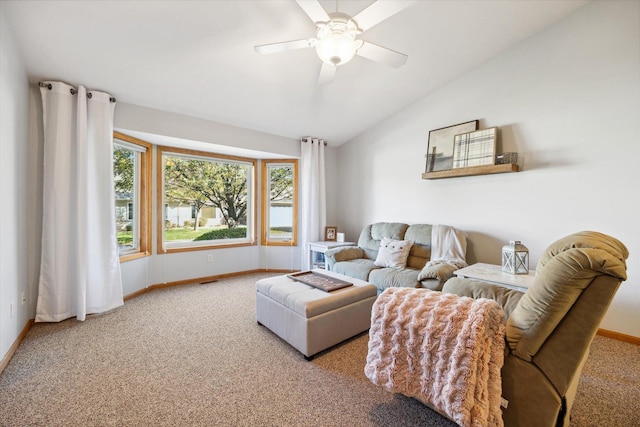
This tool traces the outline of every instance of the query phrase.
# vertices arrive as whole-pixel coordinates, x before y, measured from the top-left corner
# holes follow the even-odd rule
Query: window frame
[[[261,244],[265,246],[297,246],[298,224],[298,159],[263,159],[261,162],[261,178],[262,182],[261,191]],[[270,238],[268,231],[270,228],[269,220],[270,204],[270,182],[269,165],[293,165],[293,196],[292,205],[293,209],[292,228],[292,238],[289,240]]]
[[[157,253],[162,254],[239,247],[253,246],[257,244],[256,233],[257,203],[257,160],[255,159],[195,150],[157,145],[156,150],[156,175],[157,189],[156,193],[157,209]],[[247,186],[251,203],[251,207],[247,209],[247,215],[251,216],[248,220],[247,231],[250,236],[246,242],[234,241],[230,243],[207,243],[173,247],[166,247],[164,239],[164,224],[166,215],[164,191],[164,159],[165,153],[173,153],[178,157],[182,156],[187,157],[191,156],[209,159],[213,161],[225,161],[245,163],[251,166],[250,181]],[[213,240],[205,242],[216,242]]]
[[[121,263],[145,257],[150,256],[152,251],[151,220],[152,175],[153,145],[145,141],[130,136],[114,130],[113,135],[113,145],[117,144],[116,139],[145,148],[145,152],[138,152],[138,176],[133,180],[136,186],[135,193],[138,199],[133,202],[138,204],[137,209],[137,215],[134,215],[134,219],[137,223],[138,229],[138,242],[137,249],[119,255],[119,260]]]

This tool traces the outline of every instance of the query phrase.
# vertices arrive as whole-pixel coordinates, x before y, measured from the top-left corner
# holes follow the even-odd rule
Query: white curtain
[[[41,86],[43,107],[44,139],[43,226],[41,266],[36,314],[36,322],[57,322],[74,316],[83,321],[87,314],[98,313],[110,310],[123,304],[123,295],[115,225],[115,200],[113,178],[113,121],[115,102],[106,92],[88,91],[82,85],[77,89],[60,82],[44,82]]]
[[[326,199],[325,166],[324,154],[325,142],[320,138],[301,138],[300,184],[301,210],[301,225],[300,229],[302,246],[302,270],[307,270],[311,268],[309,256],[307,252],[307,243],[317,241],[324,240],[324,227],[326,223]]]

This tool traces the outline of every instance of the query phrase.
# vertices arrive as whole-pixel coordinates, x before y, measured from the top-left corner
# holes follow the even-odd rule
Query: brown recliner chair
[[[505,360],[502,370],[502,395],[508,404],[503,410],[503,419],[506,427],[547,426],[567,426],[583,365],[587,358],[590,345],[617,289],[626,276],[627,249],[619,240],[600,233],[585,231],[562,238],[548,247],[537,265],[535,282],[526,293],[511,290],[484,282],[465,278],[453,278],[445,283],[442,291],[475,298],[491,298],[501,304],[507,316]]]

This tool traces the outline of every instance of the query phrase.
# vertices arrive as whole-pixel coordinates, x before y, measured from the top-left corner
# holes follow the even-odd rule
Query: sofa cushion
[[[401,270],[388,268],[374,269],[370,272],[368,281],[376,285],[379,293],[385,289],[391,287],[417,287],[419,283],[417,279],[419,271],[414,269],[407,269]]]
[[[377,256],[381,240],[385,237],[397,240],[402,240],[408,227],[408,224],[398,223],[392,223],[381,222],[368,225],[362,230],[358,242],[358,247],[362,248],[365,252],[366,257],[372,260],[375,260]]]
[[[418,269],[420,269],[430,260],[431,256],[432,225],[426,224],[413,224],[408,226],[405,234],[404,239],[413,241],[413,245],[410,251],[407,261],[407,267]]]
[[[378,269],[379,267],[375,266],[374,261],[364,258],[362,259],[356,259],[348,261],[336,262],[333,266],[332,271],[344,275],[362,280],[367,281],[370,273],[373,269]]]
[[[410,249],[414,243],[409,240],[395,240],[384,237],[381,241],[379,251],[374,264],[380,267],[401,268],[405,268]]]

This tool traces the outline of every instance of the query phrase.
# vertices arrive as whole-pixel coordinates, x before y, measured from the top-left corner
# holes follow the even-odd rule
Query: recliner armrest
[[[488,298],[496,301],[502,306],[507,318],[508,318],[517,305],[524,292],[508,288],[495,284],[478,280],[465,278],[455,277],[448,280],[443,287],[442,292],[451,293],[461,296],[467,296],[475,299],[480,298]]]
[[[328,268],[330,271],[333,269],[333,265],[337,262],[347,261],[355,259],[359,259],[364,258],[365,254],[364,250],[362,248],[354,246],[343,246],[330,249],[325,252],[325,258]]]

